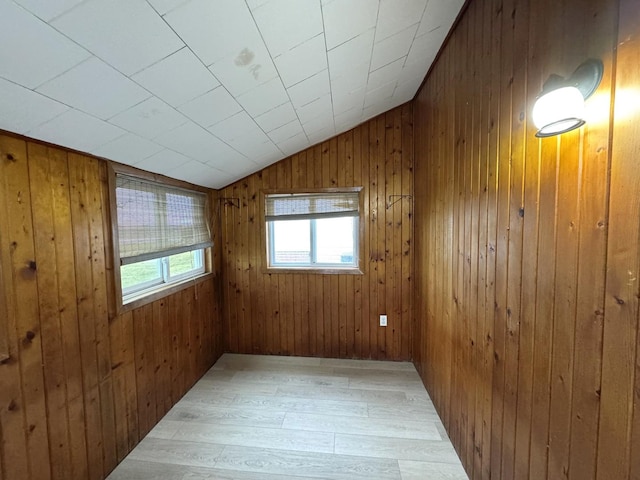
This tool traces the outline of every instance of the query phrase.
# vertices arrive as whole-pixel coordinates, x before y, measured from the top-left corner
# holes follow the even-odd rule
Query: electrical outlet
[[[385,327],[387,326],[387,315],[385,314],[381,315],[380,316],[380,326]]]

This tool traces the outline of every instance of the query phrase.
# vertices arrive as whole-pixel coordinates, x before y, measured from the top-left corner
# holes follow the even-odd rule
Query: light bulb
[[[534,124],[538,129],[536,136],[541,137],[550,136],[566,132],[579,127],[585,123],[584,118],[584,99],[580,91],[575,87],[570,86],[556,89],[542,95],[536,102],[534,106],[532,115]]]

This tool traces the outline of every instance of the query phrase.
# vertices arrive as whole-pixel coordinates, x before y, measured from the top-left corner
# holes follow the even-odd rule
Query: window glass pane
[[[183,274],[202,267],[202,250],[195,250],[197,251],[186,252],[169,256],[169,270],[172,277]]]
[[[338,218],[316,219],[317,263],[341,264],[350,265],[355,264],[356,256],[354,245],[354,235],[355,217],[344,217]]]
[[[161,260],[159,258],[121,266],[121,274],[122,290],[129,290],[138,285],[156,281],[160,284],[163,280]]]
[[[276,221],[272,222],[273,259],[275,264],[309,264],[311,260],[310,235],[310,220],[290,220],[288,221]]]

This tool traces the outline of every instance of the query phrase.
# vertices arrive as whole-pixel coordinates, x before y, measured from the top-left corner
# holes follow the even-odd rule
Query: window
[[[117,244],[120,268],[119,280],[124,305],[170,285],[177,284],[205,273],[205,249],[213,244],[206,219],[206,193],[155,182],[126,174],[115,173],[115,196]]]
[[[267,235],[268,268],[285,269],[353,270],[358,271],[359,263],[360,202],[358,189],[349,191],[309,193],[285,193],[266,194],[265,199],[265,216]]]

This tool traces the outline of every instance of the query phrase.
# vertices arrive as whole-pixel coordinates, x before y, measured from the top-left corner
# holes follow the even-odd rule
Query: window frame
[[[206,272],[205,263],[205,248],[190,250],[189,252],[200,252],[199,259],[200,266],[183,273],[174,275],[171,275],[169,257],[171,256],[162,257],[163,269],[163,276],[165,276],[168,282],[172,283],[176,283],[183,280],[192,278],[197,275],[202,274]]]
[[[118,174],[136,177],[142,180],[158,183],[168,186],[200,192],[206,194],[207,210],[211,209],[212,199],[212,190],[162,175],[140,170],[134,167],[109,161],[108,165],[109,211],[108,217],[111,225],[111,240],[112,244],[110,249],[112,253],[113,288],[115,295],[115,314],[121,314],[148,304],[178,292],[184,289],[206,280],[214,276],[213,268],[213,247],[199,248],[187,251],[203,250],[203,264],[204,272],[177,279],[171,283],[162,283],[129,295],[125,295],[122,288],[117,213],[116,190],[116,178]],[[209,218],[211,213],[207,212]],[[212,241],[214,236],[212,231]]]
[[[262,249],[264,257],[263,273],[300,273],[323,274],[343,274],[360,275],[364,274],[364,210],[364,202],[363,187],[327,188],[303,188],[281,189],[264,189],[260,191],[261,233]],[[354,230],[354,245],[355,249],[354,256],[357,261],[356,265],[349,265],[345,266],[328,264],[319,264],[319,266],[305,265],[298,266],[294,265],[271,265],[271,230],[266,219],[265,205],[267,196],[277,194],[318,194],[349,193],[358,192],[358,207],[357,224]],[[311,242],[315,241],[312,235]]]

